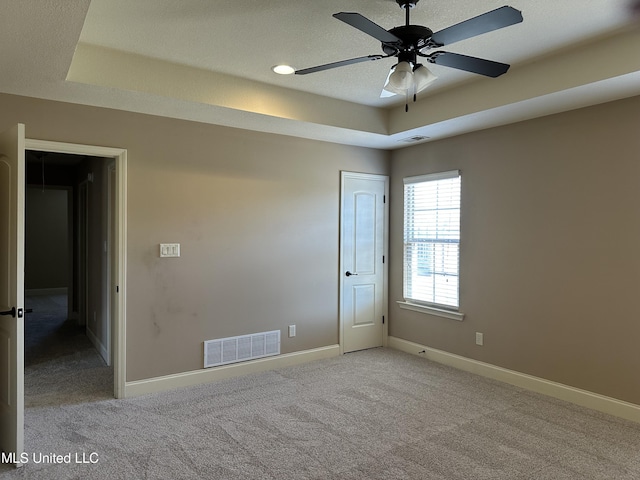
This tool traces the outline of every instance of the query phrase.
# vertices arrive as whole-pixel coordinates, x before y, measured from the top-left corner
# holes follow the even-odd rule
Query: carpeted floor
[[[26,307],[34,310],[25,317],[25,407],[52,406],[73,403],[82,403],[113,398],[113,382],[112,369],[106,366],[85,334],[85,328],[77,325],[76,320],[67,320],[67,297],[63,295],[54,296],[30,296],[26,298]]]
[[[95,385],[107,385],[111,377],[84,358],[74,358],[78,364],[88,365],[83,377],[94,377],[94,383],[81,382],[88,392],[77,391],[56,405],[49,401],[40,403],[29,392],[26,413],[26,450],[31,462],[17,470],[0,464],[0,478],[65,479],[269,479],[278,480],[301,479],[465,479],[554,479],[640,479],[640,425],[569,404],[391,350],[380,348],[292,367],[159,394],[123,400],[100,398]],[[70,464],[33,463],[40,453],[71,454]],[[61,365],[45,373],[50,383],[70,383]],[[27,385],[36,378],[27,376]],[[75,463],[77,459],[95,463]]]
[[[43,295],[39,296],[26,296],[25,301],[25,307],[34,311],[25,316],[25,367],[29,367],[40,363],[49,361],[53,358],[64,356],[77,350],[79,337],[84,336],[83,329],[78,327],[71,321],[67,321],[67,295]]]

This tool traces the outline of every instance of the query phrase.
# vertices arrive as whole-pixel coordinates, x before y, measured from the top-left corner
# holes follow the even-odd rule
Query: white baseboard
[[[544,379],[471,359],[428,347],[398,338],[389,336],[389,347],[426,358],[433,361],[496,380],[595,410],[629,420],[640,423],[640,405],[638,405]]]
[[[34,296],[57,295],[68,295],[68,287],[60,287],[58,288],[53,288],[33,289],[29,289],[25,290],[25,296]]]
[[[339,344],[324,347],[274,356],[238,363],[177,374],[130,382],[126,382],[124,397],[126,398],[178,388],[208,383],[219,380],[291,366],[322,359],[338,356],[340,352]]]
[[[107,349],[104,345],[92,331],[88,328],[86,328],[86,334],[89,339],[94,346],[105,363],[105,364],[109,365],[110,363],[109,353]]]

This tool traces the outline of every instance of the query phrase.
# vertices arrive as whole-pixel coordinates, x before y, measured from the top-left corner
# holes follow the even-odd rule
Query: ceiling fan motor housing
[[[431,46],[431,38],[433,34],[432,30],[427,27],[418,25],[405,25],[390,29],[389,32],[399,38],[402,42],[401,44],[393,43],[382,43],[382,49],[386,55],[395,55],[402,51],[411,50],[418,51],[428,46]]]

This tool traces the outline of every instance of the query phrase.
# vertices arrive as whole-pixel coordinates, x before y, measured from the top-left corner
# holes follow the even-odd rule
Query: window
[[[430,306],[452,310],[457,310],[459,306],[459,253],[460,231],[460,203],[461,181],[460,172],[456,171],[404,178],[404,296],[405,302]]]

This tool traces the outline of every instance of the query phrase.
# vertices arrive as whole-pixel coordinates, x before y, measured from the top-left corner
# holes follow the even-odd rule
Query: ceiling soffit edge
[[[264,115],[384,135],[388,135],[388,110],[344,101],[257,82],[238,77],[195,68],[98,46],[80,43],[77,47],[66,81],[131,91],[137,91],[170,98]]]
[[[630,29],[587,43],[516,66],[504,77],[470,82],[421,98],[405,113],[403,107],[387,109],[367,106],[252,81],[86,44],[79,44],[67,77],[68,81],[152,94],[179,100],[171,102],[174,106],[182,100],[207,106],[242,112],[245,119],[253,113],[286,127],[290,132],[278,132],[278,128],[259,128],[255,122],[248,122],[247,128],[308,138],[316,138],[314,134],[304,133],[310,128],[324,127],[318,137],[325,141],[389,149],[402,148],[401,139],[412,134],[423,134],[430,126],[435,133],[445,124],[446,137],[456,133],[450,122],[459,119],[463,132],[474,129],[463,118],[474,118],[481,112],[495,112],[510,105],[525,105],[528,100],[540,98],[640,70],[640,58],[634,53],[640,41],[640,29]],[[188,115],[156,110],[155,114],[190,119]],[[514,117],[510,108],[510,122],[532,117],[524,112],[521,118]],[[594,67],[594,58],[603,59],[607,59]],[[534,116],[545,115],[539,108]],[[441,138],[444,133],[436,134],[431,138]],[[485,123],[474,128],[488,128]],[[300,122],[300,128],[293,128],[296,122]],[[275,119],[287,120],[283,124]]]

